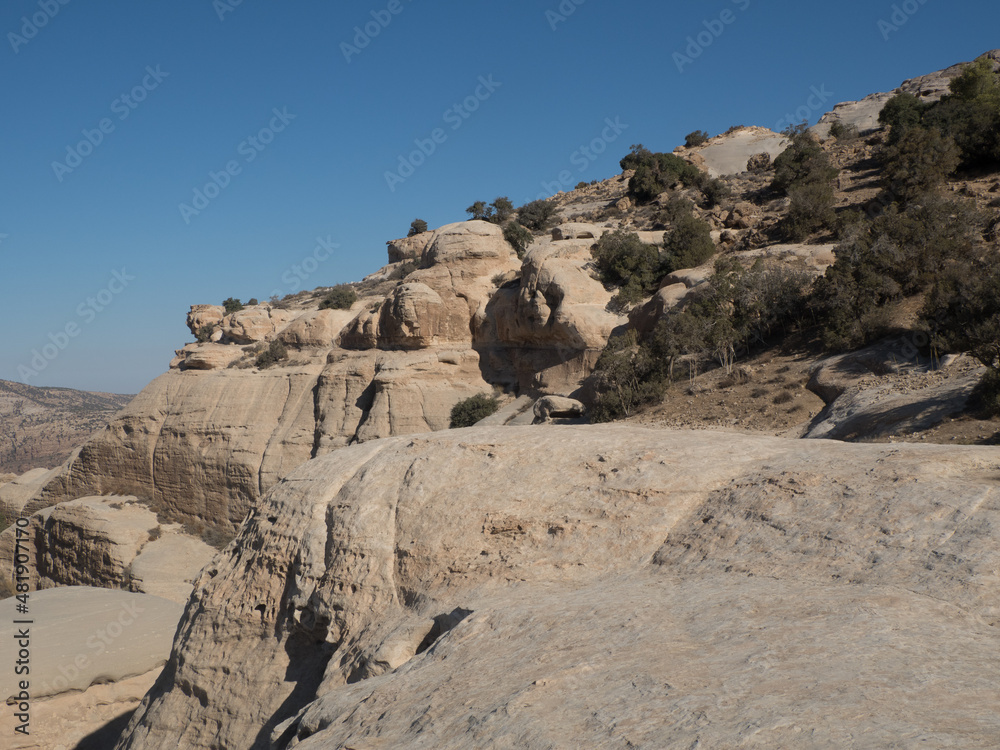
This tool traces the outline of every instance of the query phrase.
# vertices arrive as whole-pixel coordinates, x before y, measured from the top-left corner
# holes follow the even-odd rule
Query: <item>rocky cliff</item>
[[[260,305],[228,314],[219,306],[193,306],[187,324],[203,340],[180,349],[168,372],[155,380],[27,504],[28,513],[73,497],[108,494],[137,496],[171,520],[199,522],[231,532],[268,489],[300,463],[351,443],[447,428],[452,405],[465,398],[497,388],[507,391],[570,394],[579,389],[614,327],[625,320],[604,310],[610,294],[584,270],[593,239],[539,240],[522,263],[495,224],[475,221],[445,226],[432,233],[390,243],[390,258],[398,259],[359,287],[360,299],[348,310],[318,309],[319,299],[308,298],[277,305]],[[255,366],[257,355],[273,341],[285,346],[289,358],[265,369]],[[416,270],[401,267],[415,260]]]
[[[863,445],[617,426],[482,428],[384,440],[351,447],[307,463],[271,490],[259,503],[232,546],[205,569],[179,626],[169,664],[135,716],[118,748],[524,747],[531,748],[618,746],[797,747],[929,745],[985,748],[1000,733],[1000,699],[989,689],[1000,666],[997,454],[986,448]]]

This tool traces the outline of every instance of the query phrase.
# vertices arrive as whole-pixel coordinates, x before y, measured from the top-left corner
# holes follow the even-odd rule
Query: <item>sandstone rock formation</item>
[[[166,672],[139,708],[118,748],[319,747],[682,747],[899,745],[987,747],[1000,732],[1000,699],[989,689],[1000,665],[1000,632],[995,451],[985,448],[899,445],[875,446],[617,426],[575,427],[476,428],[370,442],[335,452],[302,466],[263,498],[228,551],[205,570],[180,625]]]
[[[559,241],[544,238],[533,246],[523,267],[497,225],[471,220],[391,243],[390,258],[414,260],[419,267],[399,282],[374,282],[379,292],[364,292],[351,310],[318,310],[316,301],[278,306],[258,305],[227,315],[220,306],[194,306],[187,321],[194,334],[211,325],[221,334],[180,349],[168,373],[153,381],[103,433],[91,440],[67,466],[30,498],[28,513],[67,499],[112,494],[137,496],[175,521],[207,524],[223,533],[231,533],[262,494],[299,463],[354,442],[447,428],[453,404],[497,384],[512,390],[570,394],[580,387],[612,330],[625,320],[604,310],[610,295],[588,272],[590,237]],[[290,360],[264,370],[254,368],[256,353],[274,339],[288,347]],[[496,278],[510,280],[498,291]]]
[[[137,593],[148,593],[182,603],[188,599],[194,578],[218,551],[201,540],[185,533],[179,524],[160,524],[155,513],[132,497],[82,497],[40,510],[28,518],[27,539],[21,541],[33,554],[27,566],[29,576],[27,582],[33,590],[61,586],[89,586],[127,589]],[[0,533],[0,577],[12,581],[16,529],[12,527]]]
[[[122,720],[136,707],[143,693],[151,688],[169,653],[171,639],[183,605],[147,595],[75,586],[30,593],[29,675],[17,676],[11,667],[0,672],[0,694],[4,699],[20,694],[18,680],[28,677],[30,702],[30,735],[15,734],[17,705],[8,704],[0,717],[0,734],[5,748],[24,750],[70,750],[90,735],[89,743],[80,747],[107,748],[114,743],[114,733],[122,728]],[[15,612],[16,599],[0,600],[0,636],[5,644],[13,644],[20,625],[13,624],[15,619],[26,619]],[[4,654],[14,653],[5,645]]]

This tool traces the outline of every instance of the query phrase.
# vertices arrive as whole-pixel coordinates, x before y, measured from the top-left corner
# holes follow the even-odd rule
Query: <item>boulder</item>
[[[409,237],[388,241],[387,245],[388,259],[390,263],[397,263],[407,261],[415,261],[421,259],[434,234],[433,232],[424,232]]]
[[[581,417],[586,413],[586,407],[579,401],[567,397],[550,395],[541,398],[534,404],[533,411],[536,423],[549,421],[553,419],[573,419]]]
[[[217,326],[221,325],[225,312],[223,306],[213,305],[192,305],[187,315],[186,324],[193,335],[197,336],[201,330],[208,326]]]
[[[601,237],[601,236],[610,229],[593,224],[577,223],[564,223],[552,229],[552,241],[559,241],[573,239],[585,239],[595,241]]]

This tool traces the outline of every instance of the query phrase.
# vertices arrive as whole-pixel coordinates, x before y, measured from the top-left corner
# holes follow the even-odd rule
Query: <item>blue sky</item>
[[[188,305],[281,294],[358,279],[385,264],[385,241],[404,235],[416,216],[435,226],[465,219],[465,206],[507,194],[517,205],[558,188],[562,172],[571,173],[569,184],[612,176],[632,142],[669,151],[695,128],[716,134],[735,124],[771,126],[807,102],[814,88],[831,93],[828,104],[857,98],[999,47],[996,0],[806,3],[789,0],[718,0],[694,3],[559,0],[515,3],[412,0],[345,1],[209,0],[6,0],[0,8],[0,131],[0,316],[0,378],[43,385],[133,393],[166,369],[173,351],[193,339],[183,324]],[[295,275],[321,242],[338,246],[306,279]],[[602,137],[610,141],[601,154],[578,149]]]

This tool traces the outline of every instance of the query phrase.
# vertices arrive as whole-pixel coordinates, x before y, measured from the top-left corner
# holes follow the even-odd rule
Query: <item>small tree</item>
[[[707,132],[699,129],[688,134],[685,138],[685,146],[689,148],[699,146],[710,140]]]
[[[454,404],[450,414],[450,428],[457,428],[469,427],[481,420],[495,413],[499,408],[500,402],[497,397],[484,394],[478,394]]]
[[[265,369],[277,363],[288,359],[288,355],[287,350],[283,343],[277,340],[273,340],[268,347],[256,357],[255,364],[258,369]]]
[[[411,237],[428,231],[428,225],[426,221],[418,218],[412,222],[407,236]]]
[[[323,299],[320,305],[320,309],[349,309],[358,299],[357,294],[351,286],[346,284],[341,284],[332,288]]]
[[[494,223],[501,225],[505,224],[514,213],[515,209],[509,198],[504,195],[495,199],[491,206],[492,210],[490,220]]]
[[[959,165],[960,152],[951,136],[945,136],[937,129],[914,126],[909,128],[884,150],[881,157],[884,167],[883,175],[888,194],[903,206],[924,194],[935,191]]]
[[[829,156],[813,138],[804,125],[790,127],[784,134],[791,139],[791,143],[774,161],[775,173],[771,187],[787,194],[792,185],[801,185],[807,182],[816,182],[829,181],[838,175],[838,170],[830,164]]]
[[[464,211],[470,215],[472,220],[488,220],[491,212],[485,201],[476,201]]]
[[[230,297],[223,301],[224,313],[227,315],[244,309],[243,305],[239,299]]]
[[[661,261],[657,246],[644,244],[636,233],[619,229],[614,232],[605,233],[591,249],[600,280],[607,286],[618,286],[619,290],[612,302],[619,309],[639,301],[643,295],[652,291],[660,274]]]
[[[518,219],[519,223],[528,228],[535,231],[543,231],[556,211],[555,206],[545,200],[536,200],[520,207],[517,211]]]
[[[534,237],[530,231],[515,220],[511,220],[504,225],[503,232],[505,240],[514,248],[519,259],[523,259],[529,245],[533,243]]]
[[[664,233],[664,257],[661,272],[666,273],[679,269],[692,268],[702,265],[717,251],[711,236],[711,230],[709,224],[695,216],[693,204],[684,199],[675,199],[670,202],[663,213],[672,226]]]

